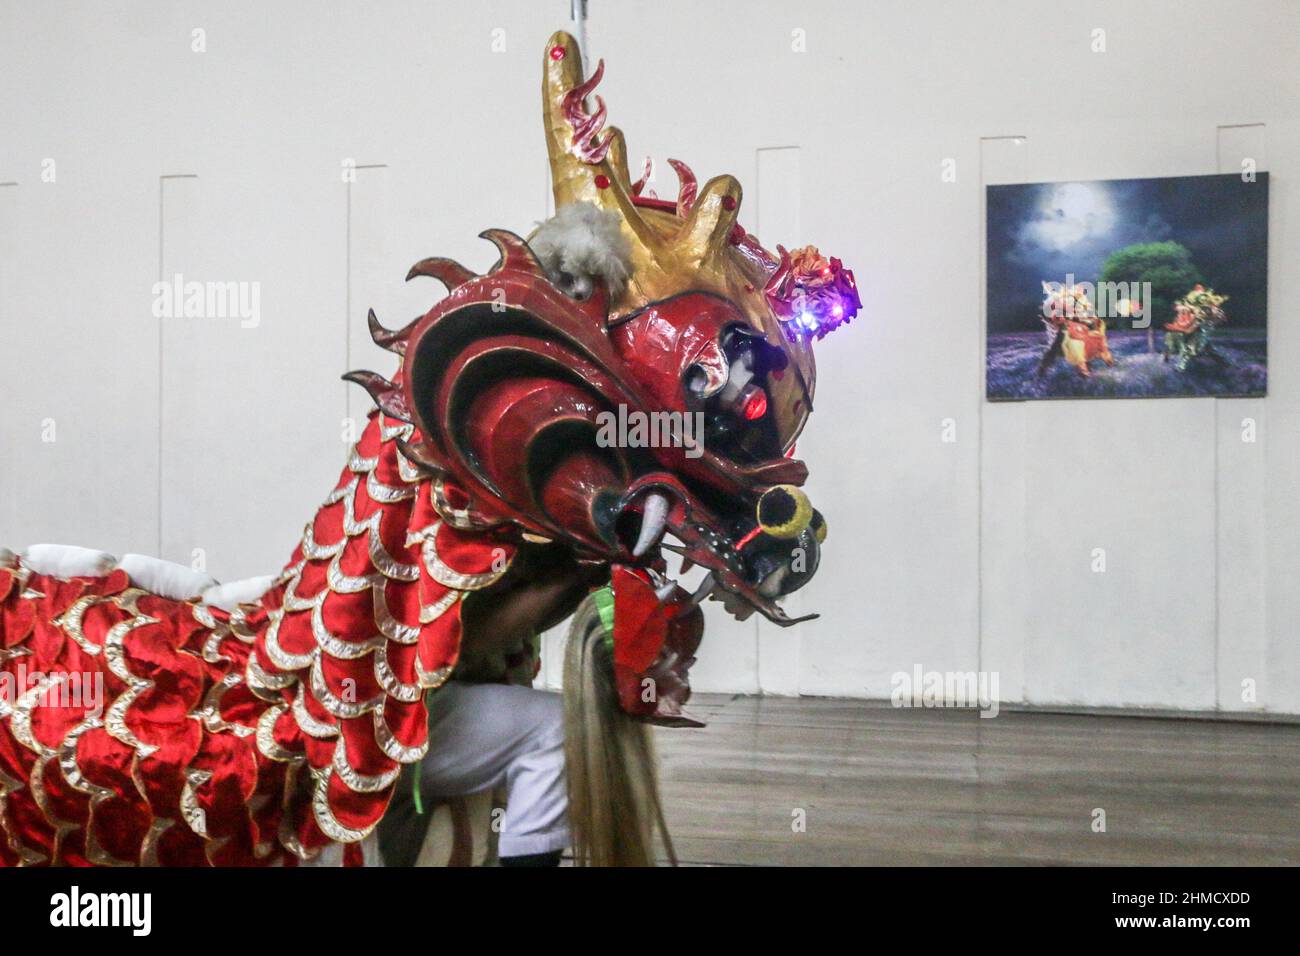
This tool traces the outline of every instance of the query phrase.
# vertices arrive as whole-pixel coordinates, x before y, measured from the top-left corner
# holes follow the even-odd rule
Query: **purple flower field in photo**
[[[1108,332],[1108,343],[1116,364],[1113,368],[1098,359],[1090,363],[1090,377],[1086,378],[1059,357],[1040,378],[1035,372],[1049,341],[1043,332],[991,333],[987,340],[986,395],[989,400],[1010,400],[1068,398],[1126,398],[1196,396],[1264,396],[1267,379],[1267,343],[1264,331],[1222,331],[1214,336],[1214,347],[1225,361],[1221,363],[1209,357],[1194,358],[1183,372],[1162,360],[1163,329],[1155,333],[1156,353],[1149,353],[1146,332],[1116,331]]]

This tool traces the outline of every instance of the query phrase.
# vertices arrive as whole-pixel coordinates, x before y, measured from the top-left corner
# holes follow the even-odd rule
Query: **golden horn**
[[[572,130],[564,114],[563,103],[566,93],[583,81],[583,66],[579,46],[571,35],[563,31],[557,31],[548,42],[544,56],[543,92],[543,115],[548,155],[552,176],[552,185],[556,209],[577,201],[594,201],[594,186],[589,168],[571,152]]]
[[[702,264],[720,257],[729,244],[732,231],[735,226],[743,191],[738,181],[730,175],[720,175],[710,180],[702,189],[691,208],[689,214],[676,239],[676,244],[697,262]]]
[[[628,166],[626,145],[624,136],[621,130],[615,127],[610,127],[610,145],[606,159],[615,176],[623,187],[630,192],[632,183]]]
[[[543,86],[543,116],[556,210],[575,202],[586,201],[617,213],[634,248],[634,258],[640,250],[642,260],[654,260],[661,244],[653,230],[642,218],[631,199],[625,144],[621,132],[613,129],[611,145],[605,159],[596,163],[586,163],[572,152],[573,128],[565,117],[564,100],[568,92],[583,82],[584,74],[581,53],[575,40],[568,32],[558,31],[549,39],[544,56]],[[603,189],[597,185],[597,177],[602,177]]]

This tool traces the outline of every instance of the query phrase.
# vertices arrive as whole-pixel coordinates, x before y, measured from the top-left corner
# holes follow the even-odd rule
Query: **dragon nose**
[[[796,538],[784,541],[768,538],[769,547],[754,556],[751,566],[753,572],[757,575],[756,588],[764,596],[775,599],[797,590],[807,584],[815,574],[820,560],[820,544],[813,530],[808,527]]]
[[[778,485],[768,489],[760,496],[756,505],[757,526],[744,551],[751,578],[763,595],[774,598],[790,593],[806,584],[815,573],[820,558],[820,547],[826,536],[826,521],[801,489],[792,485]]]
[[[796,538],[812,524],[814,511],[808,496],[795,485],[777,485],[768,489],[759,497],[756,507],[756,520],[760,529],[769,536],[781,540],[791,540]]]

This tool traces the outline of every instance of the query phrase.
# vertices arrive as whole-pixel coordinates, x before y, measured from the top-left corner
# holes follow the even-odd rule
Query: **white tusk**
[[[661,538],[666,525],[670,503],[667,496],[658,492],[652,492],[646,498],[643,508],[642,521],[638,538],[632,552],[634,556],[640,557]]]
[[[676,588],[676,582],[659,573],[655,568],[651,567],[646,569],[651,579],[656,596],[660,604],[664,603],[674,592]]]
[[[776,598],[781,596],[781,587],[789,573],[789,566],[783,565],[768,575],[758,587],[757,592],[768,598]]]
[[[690,606],[695,606],[699,604],[713,592],[717,584],[714,572],[709,572],[697,588],[687,604]]]

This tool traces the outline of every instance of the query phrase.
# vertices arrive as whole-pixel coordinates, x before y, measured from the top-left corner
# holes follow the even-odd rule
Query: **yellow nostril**
[[[812,521],[814,510],[807,495],[798,487],[791,485],[777,485],[764,492],[759,498],[756,508],[756,519],[761,529],[770,536],[780,539],[793,539],[803,532]]]

